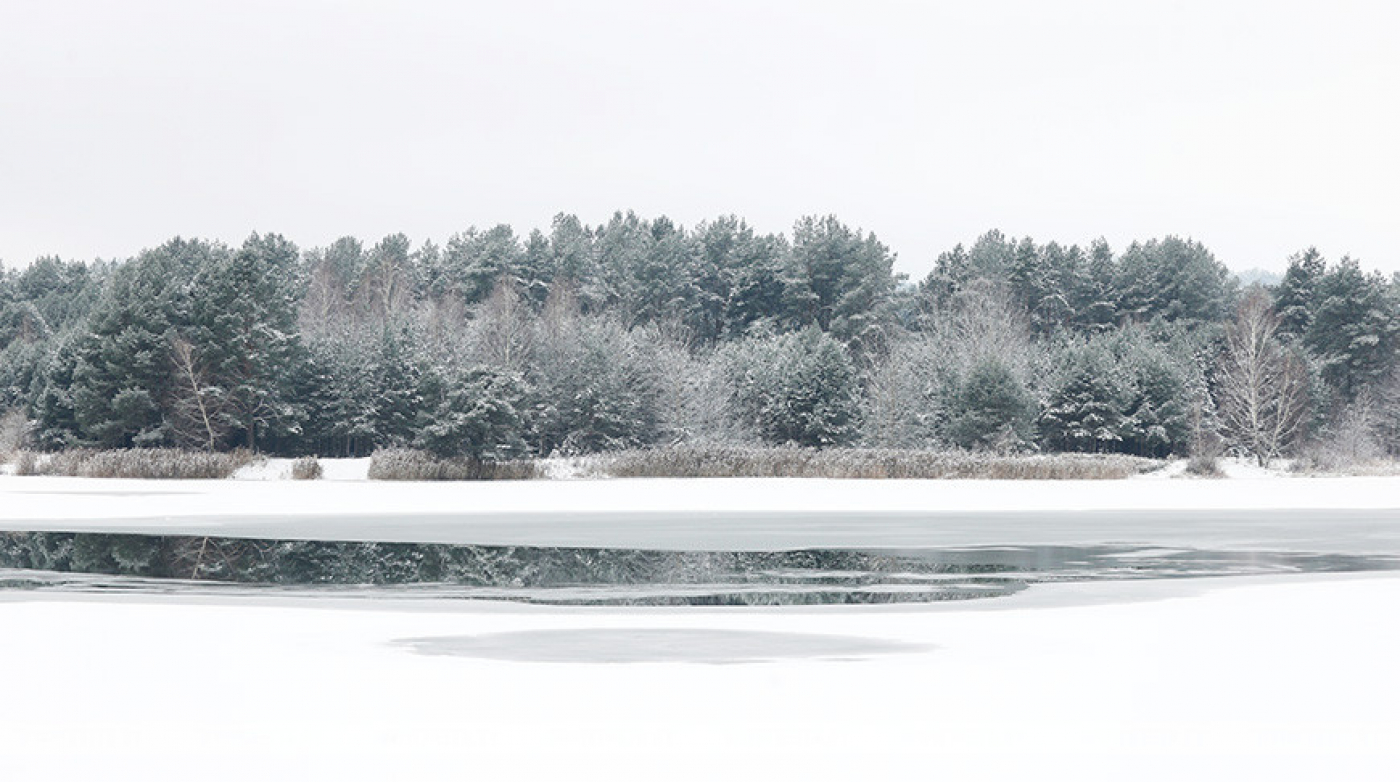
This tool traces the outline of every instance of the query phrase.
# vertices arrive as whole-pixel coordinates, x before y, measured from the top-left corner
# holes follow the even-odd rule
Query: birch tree
[[[1281,346],[1278,339],[1280,322],[1267,293],[1257,290],[1248,294],[1238,309],[1235,321],[1227,328],[1226,349],[1222,356],[1217,391],[1217,401],[1227,442],[1256,459],[1261,466],[1267,466],[1270,460],[1281,455],[1301,434],[1309,405],[1308,375],[1301,359]]]
[[[210,385],[201,369],[195,347],[186,339],[176,336],[172,338],[171,353],[175,392],[172,402],[172,422],[175,435],[182,444],[196,444],[211,452],[217,450],[228,433],[224,408],[225,397],[221,388]]]

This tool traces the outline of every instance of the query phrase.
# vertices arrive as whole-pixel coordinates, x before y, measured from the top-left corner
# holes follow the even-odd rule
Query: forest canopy
[[[801,218],[789,234],[763,234],[732,215],[691,226],[620,212],[596,227],[567,214],[523,237],[505,224],[416,245],[400,233],[368,243],[349,236],[305,251],[277,234],[254,234],[240,245],[177,237],[122,262],[77,262],[48,257],[0,276],[0,412],[23,422],[25,445],[42,449],[180,447],[219,451],[242,447],[275,454],[360,455],[391,446],[491,461],[682,443],[1106,452],[1153,456],[1228,450],[1266,460],[1321,443],[1374,454],[1400,449],[1400,285],[1344,257],[1331,263],[1309,248],[1292,257],[1280,284],[1244,287],[1203,244],[1177,236],[1143,240],[1116,251],[1100,240],[1083,247],[989,233],[938,255],[932,273],[915,283],[894,272],[894,254],[873,235],[830,216]]]

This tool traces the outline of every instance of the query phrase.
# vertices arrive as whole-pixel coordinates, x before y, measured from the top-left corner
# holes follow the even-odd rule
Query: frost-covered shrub
[[[1337,412],[1318,435],[1300,449],[1292,468],[1298,471],[1309,472],[1355,474],[1393,474],[1398,467],[1387,455],[1381,437],[1376,406],[1366,394],[1359,399]]]
[[[303,457],[294,461],[291,468],[291,477],[295,480],[320,480],[323,476],[323,469],[321,463],[314,457]]]
[[[555,452],[584,453],[645,445],[655,442],[660,432],[660,385],[654,348],[640,334],[630,331],[612,319],[548,314],[542,320],[528,379],[532,387],[530,418],[532,425],[530,443],[541,456]]]
[[[727,371],[733,388],[735,416],[768,443],[818,447],[847,444],[857,437],[861,414],[857,373],[848,352],[840,343],[814,327],[799,332],[749,339],[729,347],[726,352]]]
[[[875,367],[866,389],[868,412],[863,423],[863,442],[879,447],[910,448],[937,447],[947,445],[944,436],[949,413],[947,403],[948,364],[931,339],[919,338],[904,341],[894,346],[888,356]]]
[[[658,366],[660,430],[660,440],[670,443],[736,444],[754,442],[756,436],[731,415],[732,388],[726,375],[722,354],[709,350],[694,352],[676,340],[657,335],[655,357]]]
[[[1208,454],[1193,455],[1188,461],[1185,470],[1188,475],[1209,478],[1221,478],[1225,476],[1216,457]]]
[[[1018,449],[1031,445],[1043,350],[1031,340],[1027,316],[1003,287],[980,280],[947,295],[944,305],[923,317],[924,332],[895,344],[889,355],[874,368],[865,393],[871,410],[865,428],[865,442],[880,446]]]
[[[39,475],[41,457],[37,454],[31,451],[21,451],[15,459],[15,475],[28,476]]]

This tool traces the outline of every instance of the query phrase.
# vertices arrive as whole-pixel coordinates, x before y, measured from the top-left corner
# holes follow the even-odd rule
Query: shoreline
[[[1245,477],[1222,480],[1178,480],[1149,476],[1113,481],[880,480],[718,478],[455,482],[168,480],[0,476],[0,531],[127,532],[135,534],[203,534],[260,538],[714,550],[749,550],[1109,543],[1128,542],[1213,548],[1270,545],[1289,550],[1400,554],[1400,477]]]

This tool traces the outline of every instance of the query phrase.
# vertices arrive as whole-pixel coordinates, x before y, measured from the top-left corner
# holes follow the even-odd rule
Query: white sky
[[[349,233],[372,241],[392,231],[439,241],[471,225],[512,224],[523,233],[565,210],[595,224],[621,208],[693,223],[734,212],[764,231],[786,231],[800,215],[830,213],[875,233],[900,255],[898,268],[919,278],[939,252],[994,227],[1043,241],[1086,242],[1102,234],[1119,250],[1130,240],[1173,233],[1201,239],[1231,268],[1282,268],[1288,254],[1314,243],[1332,260],[1347,252],[1386,272],[1400,267],[1400,2],[1119,2],[658,2],[387,3],[0,0],[0,258],[15,266],[50,252],[71,258],[125,257],[177,234],[239,241],[251,231],[278,231],[307,248]]]

